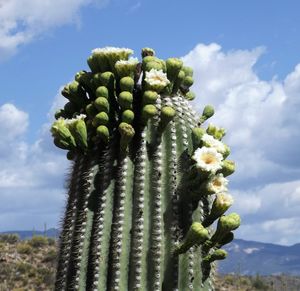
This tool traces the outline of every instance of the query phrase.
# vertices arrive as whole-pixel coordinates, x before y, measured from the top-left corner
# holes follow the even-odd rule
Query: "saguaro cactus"
[[[226,159],[230,150],[221,140],[225,133],[224,129],[211,125],[205,129],[202,124],[215,113],[212,106],[207,105],[199,118],[189,104],[195,95],[188,88],[193,84],[192,69],[184,66],[180,59],[171,58],[164,61],[156,57],[153,49],[147,48],[142,49],[142,61],[128,57],[133,53],[130,49],[110,48],[94,49],[88,61],[91,72],[81,71],[76,74],[74,81],[64,87],[62,93],[68,100],[64,108],[56,113],[56,120],[51,129],[56,146],[68,151],[66,156],[73,162],[73,169],[69,179],[68,199],[61,233],[59,258],[55,290],[141,290],[181,290],[213,290],[214,261],[225,258],[227,253],[219,248],[233,239],[232,231],[240,225],[240,217],[235,213],[224,215],[232,203],[232,198],[227,192],[227,176],[234,172],[234,163]],[[217,220],[217,226],[214,232],[211,225]]]

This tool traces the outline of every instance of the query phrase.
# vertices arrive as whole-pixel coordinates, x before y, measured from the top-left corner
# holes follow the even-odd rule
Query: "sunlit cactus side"
[[[162,60],[156,57],[153,48],[142,49],[142,61],[130,57],[133,53],[131,49],[107,47],[93,50],[88,62],[91,71],[81,71],[76,74],[75,80],[64,87],[61,94],[68,99],[64,108],[58,111],[51,129],[55,145],[67,151],[67,158],[72,161],[65,215],[62,224],[55,290],[120,290],[125,291],[180,290],[213,290],[215,266],[215,261],[223,259],[228,255],[221,247],[233,240],[233,232],[240,224],[240,217],[235,213],[224,215],[234,201],[228,193],[226,177],[235,171],[235,163],[227,159],[230,152],[229,147],[222,142],[225,130],[210,124],[206,129],[203,125],[215,112],[210,104],[205,107],[201,116],[197,116],[189,103],[196,95],[189,90],[193,83],[193,71],[177,58]],[[211,226],[216,220],[216,231]]]

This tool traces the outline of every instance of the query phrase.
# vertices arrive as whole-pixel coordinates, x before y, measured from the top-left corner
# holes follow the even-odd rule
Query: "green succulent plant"
[[[109,47],[93,50],[88,62],[91,71],[81,71],[76,74],[74,81],[64,87],[61,94],[69,100],[64,107],[55,114],[56,120],[51,129],[55,145],[67,151],[67,158],[72,160],[72,171],[69,178],[68,199],[60,239],[60,247],[55,290],[131,290],[149,291],[156,290],[213,290],[213,280],[216,260],[225,258],[227,253],[219,248],[233,239],[232,231],[240,225],[240,217],[236,214],[223,215],[232,203],[232,198],[227,192],[227,176],[234,172],[234,163],[226,159],[230,148],[221,141],[225,133],[225,129],[210,125],[206,129],[202,124],[215,113],[211,104],[205,107],[202,115],[198,116],[189,103],[196,95],[189,90],[194,81],[192,68],[184,66],[181,59],[171,58],[165,61],[156,57],[153,49],[147,48],[142,49],[142,61],[128,57],[134,52],[130,49]],[[216,232],[210,226],[218,220]]]

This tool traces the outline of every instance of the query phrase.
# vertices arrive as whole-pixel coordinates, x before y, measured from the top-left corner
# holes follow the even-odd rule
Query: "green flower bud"
[[[175,252],[177,254],[181,254],[187,252],[191,247],[195,245],[199,245],[205,242],[209,237],[208,230],[204,228],[202,224],[198,222],[193,222],[184,240],[184,241],[178,248]]]
[[[109,121],[109,117],[106,112],[101,112],[97,114],[94,118],[92,122],[92,124],[94,127],[98,127],[100,125],[107,125]]]
[[[104,97],[98,97],[94,102],[94,105],[100,113],[101,112],[103,111],[107,113],[109,112],[109,104],[108,100]]]
[[[109,130],[106,125],[101,125],[97,127],[96,132],[97,130],[97,134],[106,144],[109,140]]]
[[[143,99],[143,104],[155,104],[158,97],[159,96],[157,92],[149,90],[147,92],[146,90],[143,94],[142,101]]]
[[[130,109],[132,108],[133,96],[130,92],[126,91],[124,91],[119,94],[118,101],[122,109]]]
[[[79,119],[70,124],[70,129],[75,139],[77,145],[78,144],[82,149],[86,150],[88,146],[87,143],[87,129],[84,120],[80,119]]]
[[[153,56],[155,55],[155,51],[151,48],[146,47],[142,49],[142,54],[141,52],[142,58],[144,58],[148,56]]]
[[[161,62],[151,61],[152,62],[147,62],[144,67],[145,71],[150,71],[152,69],[159,70],[163,70],[164,67],[162,63]]]
[[[185,73],[186,76],[188,76],[192,77],[193,75],[193,69],[192,68],[187,66],[183,66],[182,69]]]
[[[192,86],[194,82],[193,77],[189,76],[186,76],[183,81],[182,83],[182,87],[183,86],[186,88],[188,88]]]
[[[171,107],[167,106],[163,106],[161,110],[161,119],[160,130],[164,130],[164,129],[168,124],[175,116],[176,115],[176,111]]]
[[[61,118],[56,121],[53,124],[51,128],[51,132],[54,138],[58,138],[61,144],[69,145],[67,146],[69,147],[76,147],[76,145],[75,140],[67,126],[64,119]]]
[[[109,92],[107,88],[108,87],[103,86],[99,86],[98,88],[97,86],[96,93],[96,97],[105,97],[107,100],[109,97]]]
[[[211,241],[216,242],[216,243],[222,241],[223,238],[230,232],[238,228],[239,227],[241,222],[240,217],[237,213],[232,213],[226,216],[224,214],[218,221],[217,228],[214,234],[211,239]]]
[[[114,78],[114,74],[111,72],[105,72],[103,73],[102,73],[100,77],[100,81],[101,85],[105,86],[106,87],[111,90],[115,89],[114,88],[114,83],[115,79]]]
[[[190,91],[185,94],[185,98],[190,101],[194,100],[196,96],[194,92]]]
[[[131,110],[125,110],[122,114],[122,120],[123,122],[131,124],[133,122],[134,118],[134,112]]]
[[[152,69],[166,71],[166,63],[162,60],[158,58],[150,56],[146,57],[143,60],[142,66],[143,70],[148,72],[149,71]]]
[[[134,80],[130,77],[123,77],[120,81],[120,87],[121,91],[124,91],[133,92],[134,86]]]
[[[207,256],[203,258],[203,262],[207,263],[211,263],[217,260],[223,260],[227,257],[227,253],[226,251],[222,249],[217,249],[219,250],[215,250],[211,255],[207,255]]]
[[[145,123],[151,118],[157,114],[157,110],[155,106],[150,104],[149,105],[145,105],[142,110],[142,119],[144,123],[145,121]]]
[[[92,103],[91,103],[87,105],[86,108],[86,112],[89,117],[94,117],[97,113],[98,111],[97,110]]]
[[[233,203],[233,197],[230,195],[226,193],[218,193],[212,205],[212,206],[211,210],[209,214],[203,222],[203,226],[207,227],[213,223],[216,219],[224,214],[230,207]]]
[[[183,61],[177,58],[170,58],[166,60],[167,74],[169,80],[173,80],[174,81],[177,77],[183,65]]]
[[[218,171],[218,173],[222,173],[224,177],[231,175],[233,172],[234,174],[235,168],[235,162],[230,160],[224,160],[222,163],[222,169]]]
[[[121,150],[125,150],[127,147],[129,143],[132,139],[135,133],[134,129],[130,124],[123,122],[121,122],[119,126],[119,131],[121,136],[120,145]]]
[[[206,105],[204,108],[202,115],[200,118],[199,123],[201,124],[203,123],[208,119],[214,115],[214,109],[212,105]]]
[[[224,128],[220,128],[211,124],[209,124],[209,125],[206,131],[207,131],[208,134],[212,135],[215,139],[220,140],[225,136],[226,132]]]
[[[196,127],[192,129],[192,133],[193,147],[195,149],[199,147],[202,143],[202,138],[205,133],[205,130],[204,129],[199,127]]]

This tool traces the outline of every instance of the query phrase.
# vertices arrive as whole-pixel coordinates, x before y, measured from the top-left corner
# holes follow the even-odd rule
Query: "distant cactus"
[[[115,48],[94,49],[87,62],[92,72],[82,71],[76,74],[74,81],[64,87],[62,93],[68,100],[64,108],[58,111],[51,130],[55,145],[68,151],[67,156],[74,163],[70,177],[68,198],[60,241],[60,250],[55,290],[118,290],[125,291],[180,290],[213,290],[214,261],[226,258],[226,252],[218,249],[233,239],[232,231],[240,225],[240,217],[236,214],[223,215],[232,203],[232,198],[227,192],[227,176],[234,172],[234,163],[226,159],[229,154],[229,147],[220,142],[225,133],[224,129],[211,125],[205,130],[201,125],[215,113],[212,106],[206,106],[201,116],[197,117],[195,112],[188,103],[196,96],[188,89],[193,84],[192,69],[184,66],[180,59],[172,58],[164,61],[156,57],[153,49],[147,48],[142,49],[142,62],[128,57],[133,53],[131,49]],[[210,225],[218,219],[217,229],[214,233]]]

